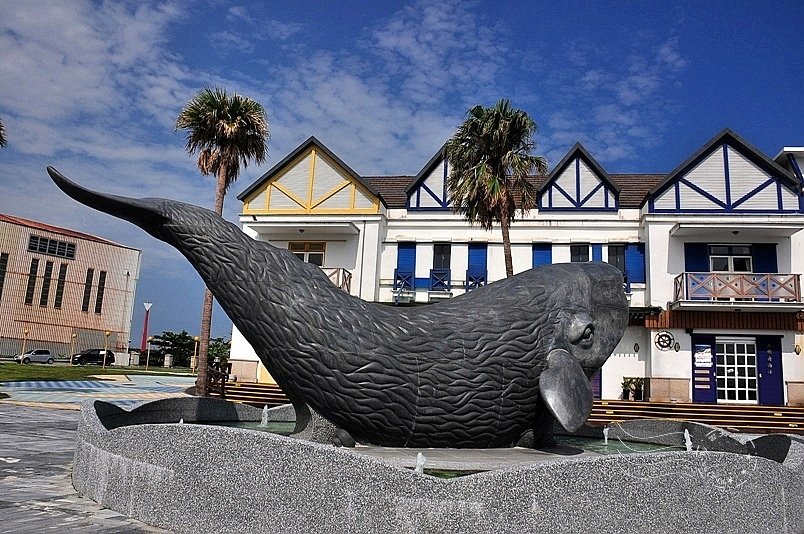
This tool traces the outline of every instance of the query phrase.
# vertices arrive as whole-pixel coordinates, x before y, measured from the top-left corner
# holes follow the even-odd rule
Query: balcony
[[[484,286],[488,283],[487,278],[487,270],[476,270],[478,271],[467,270],[466,273],[465,287],[465,291],[468,292],[478,288]]]
[[[452,292],[451,269],[431,269],[428,290],[428,298],[430,302],[444,299],[452,297]]]
[[[674,283],[674,300],[670,305],[670,309],[698,310],[696,311],[724,309],[736,311],[747,310],[769,310],[783,312],[797,312],[804,309],[801,299],[800,274],[783,274],[714,272],[687,272],[676,276]]]
[[[321,269],[327,276],[333,284],[348,293],[351,293],[351,286],[352,274],[344,268],[331,268],[321,267]]]

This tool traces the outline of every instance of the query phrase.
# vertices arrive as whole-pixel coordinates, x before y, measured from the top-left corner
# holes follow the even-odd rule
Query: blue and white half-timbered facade
[[[447,180],[449,173],[449,164],[445,154],[445,146],[443,146],[424,167],[409,185],[406,191],[408,197],[407,208],[413,211],[424,210],[448,211],[451,206],[451,200],[447,193]]]
[[[619,187],[613,183],[607,172],[596,161],[581,144],[576,144],[554,169],[550,173],[547,181],[541,188],[538,203],[539,210],[544,211],[562,210],[567,211],[587,210],[592,211],[616,211],[619,207],[618,199]]]
[[[622,394],[622,377],[647,377],[650,399],[664,401],[804,405],[804,304],[800,281],[804,270],[804,203],[802,195],[804,147],[786,147],[771,159],[728,128],[715,136],[669,174],[610,174],[585,147],[576,143],[546,176],[529,177],[537,191],[537,208],[518,215],[510,230],[514,272],[549,263],[605,261],[621,269],[632,313],[626,335],[592,385],[601,398],[616,399]],[[394,305],[425,304],[456,296],[505,277],[500,229],[489,231],[468,224],[460,214],[453,213],[447,187],[449,166],[443,145],[415,176],[360,176],[316,138],[310,138],[244,191],[241,224],[248,235],[291,250],[299,259],[317,264],[343,289],[363,299]],[[231,360],[234,374],[241,380],[270,380],[246,341],[234,331]]]
[[[649,197],[649,212],[657,213],[802,213],[802,197],[799,193],[800,184],[784,169],[729,130],[724,130],[689,159],[683,163],[652,191]]]

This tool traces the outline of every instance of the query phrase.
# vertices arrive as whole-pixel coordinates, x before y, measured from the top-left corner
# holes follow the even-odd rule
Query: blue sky
[[[235,196],[308,136],[315,135],[360,174],[415,174],[458,126],[468,107],[510,97],[513,105],[527,111],[540,126],[537,151],[555,165],[575,142],[581,141],[609,172],[669,172],[724,127],[730,127],[772,158],[782,146],[804,146],[804,46],[804,2],[463,2],[234,2],[215,0],[178,2],[0,1],[0,114],[6,126],[9,147],[0,151],[0,211],[99,235],[144,250],[137,302],[153,301],[151,330],[198,330],[203,287],[199,277],[179,254],[133,226],[82,207],[60,193],[47,178],[45,167],[52,164],[83,185],[127,196],[163,196],[212,207],[213,181],[200,175],[172,124],[182,106],[200,87],[218,85],[254,98],[267,108],[271,131],[268,162],[246,168],[226,199],[225,217],[235,222],[240,206]],[[212,334],[229,338],[231,325],[218,308]],[[142,305],[137,306],[131,333],[135,341],[142,326]]]

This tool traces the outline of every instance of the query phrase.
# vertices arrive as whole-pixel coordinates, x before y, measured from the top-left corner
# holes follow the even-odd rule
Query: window
[[[107,272],[105,271],[100,271],[99,275],[95,306],[94,313],[99,314],[101,313],[105,288],[105,283]]]
[[[435,243],[433,246],[433,269],[440,270],[449,270],[450,268],[451,244],[447,243]]]
[[[94,275],[94,269],[89,268],[87,271],[86,277],[83,297],[82,302],[82,312],[89,312],[89,306],[91,295],[92,286]]]
[[[589,262],[589,244],[581,244],[579,245],[570,245],[571,262]]]
[[[42,307],[46,307],[48,302],[52,275],[53,271],[53,262],[47,261],[43,277],[43,282],[40,296],[40,300],[39,305]]]
[[[31,261],[25,296],[25,300],[24,301],[25,305],[32,305],[34,297],[38,268],[39,260],[34,257]]]
[[[302,261],[321,267],[324,265],[325,242],[290,242],[288,248],[294,255]]]
[[[2,296],[3,288],[7,269],[9,254],[3,252],[0,256],[0,299]]]
[[[749,245],[712,245],[709,248],[710,271],[714,272],[727,272],[748,273],[753,272],[751,246]]]
[[[74,260],[76,247],[75,243],[70,243],[33,235],[29,237],[28,251],[31,252],[61,257]]]
[[[54,308],[59,309],[62,307],[64,289],[68,264],[64,263],[60,265],[57,284],[56,288],[54,304]]]
[[[608,263],[618,269],[624,274],[626,273],[625,254],[626,246],[623,244],[612,244],[608,246]]]

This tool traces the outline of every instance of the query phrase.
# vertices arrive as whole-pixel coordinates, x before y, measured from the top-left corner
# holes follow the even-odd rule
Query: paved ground
[[[142,402],[161,398],[185,395],[184,390],[193,385],[195,378],[186,376],[125,375],[105,375],[101,380],[4,382],[0,387],[11,398],[0,401],[0,533],[125,533],[168,532],[144,524],[99,506],[95,502],[78,496],[71,482],[72,465],[76,436],[79,403],[95,397],[126,407]]]
[[[12,401],[23,403],[41,403],[56,404],[77,409],[81,402],[94,398],[105,400],[126,407],[145,401],[168,397],[184,396],[184,391],[195,383],[195,377],[176,375],[163,376],[159,375],[103,375],[103,380],[45,381],[0,382],[0,391],[10,395]]]
[[[76,436],[78,412],[74,410],[33,408],[0,401],[0,533],[84,533],[107,534],[168,532],[144,524],[103,508],[92,501],[78,496],[71,482],[72,462]]]

